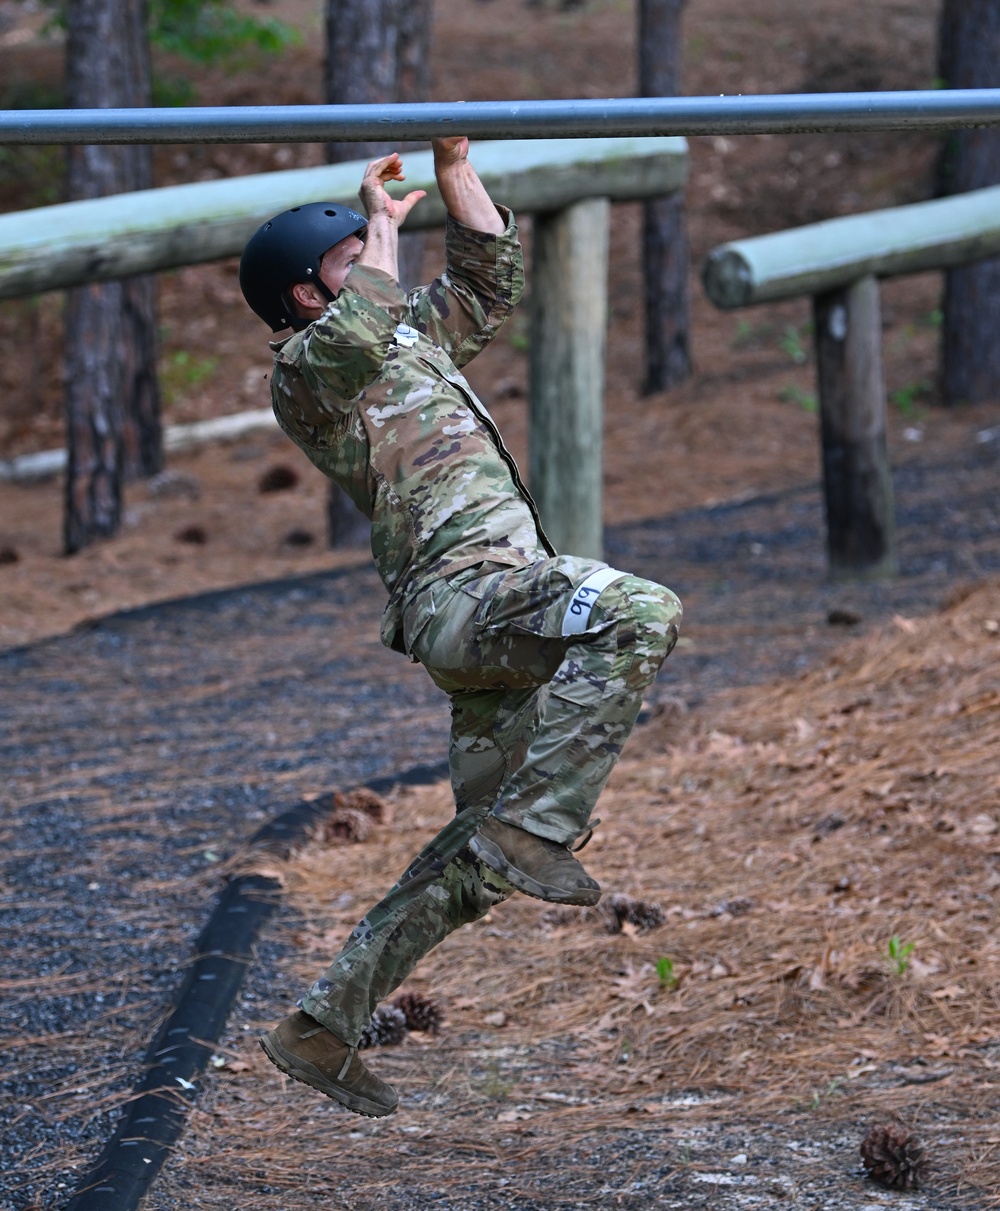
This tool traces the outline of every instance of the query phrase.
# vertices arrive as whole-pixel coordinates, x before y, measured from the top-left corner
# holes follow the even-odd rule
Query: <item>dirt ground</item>
[[[255,1035],[283,1014],[350,922],[451,810],[444,787],[394,790],[389,817],[358,846],[319,841],[276,870],[286,885],[282,912],[261,940],[185,1133],[145,1203],[148,1208],[306,1208],[334,1181],[333,1205],[391,1209],[608,1205],[854,1211],[888,1205],[919,1211],[990,1207],[996,1192],[996,737],[1000,713],[997,578],[918,618],[904,613],[852,640],[841,627],[810,628],[795,611],[802,579],[755,581],[753,560],[734,560],[730,584],[705,597],[700,638],[675,652],[601,807],[605,820],[584,856],[608,892],[638,902],[617,933],[604,913],[564,914],[516,900],[448,940],[410,983],[444,1010],[442,1033],[381,1049],[371,1062],[400,1088],[404,1105],[389,1123],[363,1124],[280,1079],[261,1062]],[[225,871],[244,859],[247,835],[297,800],[441,759],[447,730],[447,704],[423,675],[377,645],[379,598],[374,573],[354,571],[267,583],[120,614],[67,636],[0,655],[0,762],[11,777],[0,827],[0,884],[9,944],[0,948],[1,1207],[59,1208],[115,1124]],[[867,1127],[895,1117],[919,1133],[932,1167],[922,1190],[896,1195],[863,1181],[857,1149]],[[794,493],[769,528],[757,502],[685,517],[695,557],[712,524],[718,545],[733,531],[779,539]],[[722,620],[738,598],[768,594],[789,617],[727,632]],[[665,558],[695,582],[699,561],[670,546],[670,529],[632,548],[644,571]],[[784,676],[728,693],[767,663]],[[798,564],[807,564],[816,533],[797,525]]]
[[[805,301],[725,316],[693,285],[694,376],[663,396],[641,397],[639,208],[616,206],[612,227],[605,481],[609,553],[679,588],[687,609],[685,636],[607,796],[607,820],[585,856],[608,889],[663,912],[610,933],[606,914],[564,916],[516,901],[448,941],[411,986],[442,1003],[445,1030],[381,1049],[372,1062],[404,1091],[405,1109],[386,1124],[357,1122],[265,1070],[253,1034],[279,1016],[352,918],[450,808],[443,788],[394,792],[389,822],[363,845],[311,845],[283,869],[287,904],[260,952],[182,1144],[145,1203],[150,1209],[315,1206],[398,1208],[702,1207],[936,1211],[997,1206],[997,797],[1000,403],[945,411],[937,405],[938,280],[933,274],[885,285],[882,322],[904,575],[892,585],[836,586],[824,582],[815,390]],[[7,1191],[3,1211],[58,1207],[114,1122],[225,860],[279,803],[440,757],[445,709],[414,670],[377,648],[378,587],[365,553],[325,551],[323,480],[277,433],[177,456],[159,483],[130,485],[123,535],[68,560],[60,555],[59,483],[0,484],[0,757],[13,774],[2,861],[5,903],[15,914],[19,946],[4,948]],[[933,79],[936,8],[907,1],[820,0],[793,14],[774,0],[690,0],[684,26],[684,90],[691,93],[926,87]],[[692,139],[688,215],[693,265],[723,239],[930,196],[937,141],[928,135]],[[627,95],[635,91],[631,0],[436,0],[433,94],[439,99]],[[171,424],[266,405],[267,335],[248,313],[229,262],[161,276],[162,370]],[[0,458],[61,445],[58,297],[0,304]],[[297,0],[253,10],[287,17],[308,36],[284,58],[196,79],[202,103],[305,102],[319,97],[318,9]],[[60,54],[30,10],[0,0],[0,89],[9,104],[52,95]],[[526,444],[526,326],[517,321],[469,372],[522,462]],[[857,1147],[867,1127],[896,1117],[924,1139],[932,1166],[921,1192],[888,1192],[862,1179]],[[161,183],[319,162],[317,147],[163,148],[156,159]],[[0,157],[0,206],[47,202],[59,161],[43,151]],[[288,491],[261,493],[261,476],[279,464],[297,473]]]
[[[922,1136],[934,1168],[919,1199],[896,1195],[905,1207],[995,1206],[1000,1172],[996,1151],[998,973],[996,888],[1000,885],[995,747],[1000,708],[1000,580],[928,620],[901,620],[798,681],[717,698],[710,718],[664,710],[640,731],[602,801],[614,825],[598,831],[584,860],[614,896],[584,913],[513,900],[450,938],[417,970],[406,991],[436,1003],[449,1017],[443,1038],[418,1032],[374,1054],[375,1066],[408,1090],[399,1121],[349,1128],[350,1162],[308,1093],[268,1080],[267,1065],[239,1037],[170,1182],[198,1175],[204,1198],[223,1205],[234,1168],[267,1175],[250,1199],[270,1193],[304,1207],[301,1152],[290,1158],[280,1141],[293,1123],[315,1170],[335,1169],[354,1205],[410,1207],[391,1172],[400,1149],[422,1178],[442,1184],[447,1206],[461,1206],[462,1172],[491,1175],[475,1206],[864,1207],[881,1205],[857,1172],[857,1146],[870,1124],[903,1121]],[[288,976],[301,986],[323,967],[331,946],[419,839],[429,839],[451,809],[445,783],[425,789],[398,788],[381,823],[352,846],[330,831],[277,871],[301,920]],[[546,1201],[554,1157],[580,1149],[588,1173],[561,1174],[560,1197]],[[601,1136],[632,1154],[632,1166],[593,1158]],[[448,1123],[457,1173],[440,1163],[441,1117]]]

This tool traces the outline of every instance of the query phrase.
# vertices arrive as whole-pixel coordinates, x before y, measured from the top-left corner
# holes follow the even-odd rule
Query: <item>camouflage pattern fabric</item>
[[[676,640],[681,605],[668,589],[624,574],[607,584],[600,562],[556,555],[541,529],[536,510],[492,419],[459,371],[496,333],[522,294],[523,272],[517,231],[509,212],[498,208],[507,225],[500,235],[474,232],[450,217],[446,233],[446,272],[430,285],[406,295],[387,274],[356,264],[322,317],[274,348],[272,400],[279,424],[317,467],[343,487],[372,522],[372,551],[389,597],[382,624],[382,642],[423,663],[452,703],[451,769],[457,814],[413,861],[389,893],[360,922],[325,975],[308,991],[300,1006],[354,1047],[377,1005],[408,975],[420,958],[458,926],[477,919],[513,890],[474,858],[467,844],[488,812],[556,841],[569,841],[587,830],[594,806],[637,716],[643,693]]]
[[[508,225],[500,236],[476,232],[449,217],[446,233],[446,272],[431,284],[406,295],[389,275],[355,264],[337,298],[309,328],[271,346],[276,355],[270,393],[278,423],[318,468],[342,486],[372,522],[372,548],[378,570],[390,595],[381,631],[384,644],[402,650],[401,622],[404,599],[426,583],[486,561],[518,567],[553,552],[541,531],[536,510],[490,415],[459,370],[492,339],[521,296],[524,279],[517,229],[508,211],[501,211]]]
[[[603,589],[593,603],[582,632],[563,635],[566,613],[577,586],[605,564],[571,557],[554,557],[520,569],[480,566],[429,586],[410,603],[405,616],[406,644],[452,701],[450,763],[457,815],[425,848],[385,898],[359,923],[331,967],[302,1000],[301,1007],[351,1045],[355,1045],[376,1007],[449,932],[481,916],[512,891],[506,882],[479,864],[466,846],[488,811],[535,834],[568,843],[590,828],[592,811],[638,715],[643,694],[676,642],[682,606],[668,589],[637,577],[623,576]]]

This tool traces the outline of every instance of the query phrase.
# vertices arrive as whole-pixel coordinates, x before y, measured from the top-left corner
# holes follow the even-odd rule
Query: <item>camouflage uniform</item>
[[[435,283],[406,295],[386,273],[355,265],[335,301],[306,329],[276,344],[272,396],[279,424],[319,468],[345,488],[372,523],[372,553],[390,596],[382,623],[382,642],[421,662],[452,703],[451,770],[457,815],[422,851],[383,900],[357,925],[339,956],[300,1002],[305,1010],[353,1047],[377,1005],[405,978],[419,959],[456,927],[476,919],[513,890],[472,855],[467,844],[488,812],[555,842],[570,842],[591,828],[591,811],[638,713],[643,693],[676,640],[681,605],[669,590],[590,560],[556,555],[492,419],[459,371],[495,334],[521,295],[523,271],[516,231],[508,211],[501,235],[476,232],[449,218],[446,236],[447,270]]]

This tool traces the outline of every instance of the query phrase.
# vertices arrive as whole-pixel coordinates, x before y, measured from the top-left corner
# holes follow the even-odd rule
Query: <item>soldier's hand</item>
[[[390,181],[401,181],[405,179],[402,169],[402,159],[396,151],[370,162],[367,167],[359,192],[360,197],[370,221],[381,216],[388,218],[398,228],[416,203],[427,194],[422,190],[411,191],[403,199],[394,199],[387,193],[385,186]]]
[[[469,151],[469,139],[465,136],[449,136],[431,139],[436,171],[466,161]]]

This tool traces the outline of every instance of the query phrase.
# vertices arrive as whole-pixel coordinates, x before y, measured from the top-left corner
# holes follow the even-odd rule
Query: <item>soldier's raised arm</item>
[[[433,141],[437,183],[449,214],[446,230],[446,272],[429,285],[409,293],[411,323],[448,353],[457,367],[461,368],[490,342],[518,302],[524,283],[522,256],[516,226],[509,210],[494,204],[468,158],[470,142],[462,135]]]
[[[469,140],[464,135],[432,139],[435,174],[440,193],[450,215],[466,226],[476,231],[501,235],[506,226],[469,159]]]

